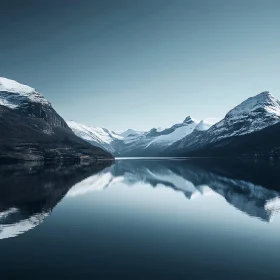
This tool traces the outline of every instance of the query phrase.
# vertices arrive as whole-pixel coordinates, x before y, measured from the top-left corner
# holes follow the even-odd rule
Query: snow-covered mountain
[[[70,121],[66,123],[68,124],[68,125],[77,136],[98,147],[103,148],[108,151],[112,153],[116,152],[114,148],[114,141],[121,140],[125,137],[107,129],[99,127],[92,127],[77,123],[74,121]]]
[[[51,104],[39,93],[33,88],[30,87],[26,85],[21,84],[13,80],[11,80],[6,78],[0,77],[0,93],[1,91],[0,100],[0,105],[2,105],[13,109],[16,108],[24,106],[31,102],[50,106]]]
[[[198,121],[189,116],[181,123],[176,124],[168,128],[164,129],[160,128],[154,128],[146,132],[137,131],[130,129],[121,133],[114,132],[103,128],[86,126],[82,124],[79,124],[73,121],[69,121],[68,124],[75,134],[94,145],[101,147],[111,152],[115,155],[119,155],[123,156],[130,155],[155,155],[162,151],[174,143],[182,139],[186,136],[190,134],[195,130],[204,131],[210,128],[217,120],[213,119]]]
[[[200,132],[196,131],[192,134],[185,137],[166,149],[166,153],[170,155],[208,155],[212,156],[235,155],[255,155],[275,153],[275,149],[280,146],[277,144],[280,131],[280,101],[275,98],[270,92],[263,92],[253,97],[250,97],[227,113],[224,119],[212,126],[204,132]]]
[[[224,119],[212,127],[209,131],[209,134],[213,137],[212,141],[219,139],[235,136],[247,134],[261,130],[267,127],[275,124],[280,121],[280,101],[277,99],[270,93],[267,91],[259,94],[253,97],[249,98],[228,112]]]
[[[53,108],[50,102],[48,101],[39,93],[33,88],[19,83],[15,81],[0,77],[0,142],[1,146],[0,155],[0,159],[11,159],[38,160],[58,158],[78,158],[82,155],[97,155],[109,157],[111,156],[102,150],[94,147],[75,135],[64,120]]]

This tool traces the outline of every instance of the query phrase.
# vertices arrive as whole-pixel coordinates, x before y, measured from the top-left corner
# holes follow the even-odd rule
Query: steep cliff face
[[[1,147],[0,152],[0,159],[30,160],[61,159],[78,159],[80,156],[85,155],[110,158],[112,156],[100,148],[94,147],[74,134],[62,117],[54,110],[50,103],[42,95],[32,88],[4,78],[0,78],[0,143]]]

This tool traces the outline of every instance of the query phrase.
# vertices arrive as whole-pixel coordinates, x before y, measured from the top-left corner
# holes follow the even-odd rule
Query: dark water
[[[280,215],[277,215],[280,208],[280,167],[274,163],[195,160],[119,160],[114,165],[80,166],[0,165],[0,249],[1,279],[238,279],[280,279]]]

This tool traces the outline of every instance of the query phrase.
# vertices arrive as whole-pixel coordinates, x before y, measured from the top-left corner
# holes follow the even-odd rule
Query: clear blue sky
[[[209,117],[222,118],[231,108],[247,98],[265,90],[271,91],[275,96],[280,97],[280,1],[266,0],[151,0],[85,0],[77,1],[69,0],[43,1],[1,0],[0,33],[0,76],[11,78],[34,87],[50,100],[57,111],[67,120],[71,120],[95,126],[100,126],[118,130],[129,128],[144,130],[154,127],[167,127],[184,119],[188,114],[198,119]]]

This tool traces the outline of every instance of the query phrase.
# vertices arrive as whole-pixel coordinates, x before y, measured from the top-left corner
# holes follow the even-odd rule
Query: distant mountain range
[[[183,123],[176,124],[169,128],[165,129],[158,129],[154,128],[147,132],[142,132],[129,129],[121,133],[114,132],[108,129],[97,127],[91,127],[77,123],[73,121],[69,121],[68,124],[75,134],[92,144],[96,146],[101,147],[114,154],[115,155],[131,156],[140,155],[153,155],[157,154],[178,141],[195,131],[202,131],[206,130],[213,125],[213,120],[198,121],[188,116]]]
[[[183,122],[166,129],[158,129],[154,128],[146,132],[137,131],[130,129],[122,133],[117,133],[104,128],[87,126],[71,121],[68,124],[75,134],[94,145],[103,148],[117,156],[226,156],[236,156],[279,157],[280,151],[280,101],[268,92],[263,92],[255,96],[249,98],[228,112],[224,118],[218,122],[214,119],[210,119],[198,121],[189,116]]]
[[[108,158],[112,157],[109,153],[99,148],[93,146],[75,135],[60,115],[52,108],[51,103],[46,100],[43,96],[34,89],[28,86],[20,84],[15,81],[0,77],[0,161],[5,160],[37,160],[78,159],[82,156],[89,156],[93,158],[99,157]]]

